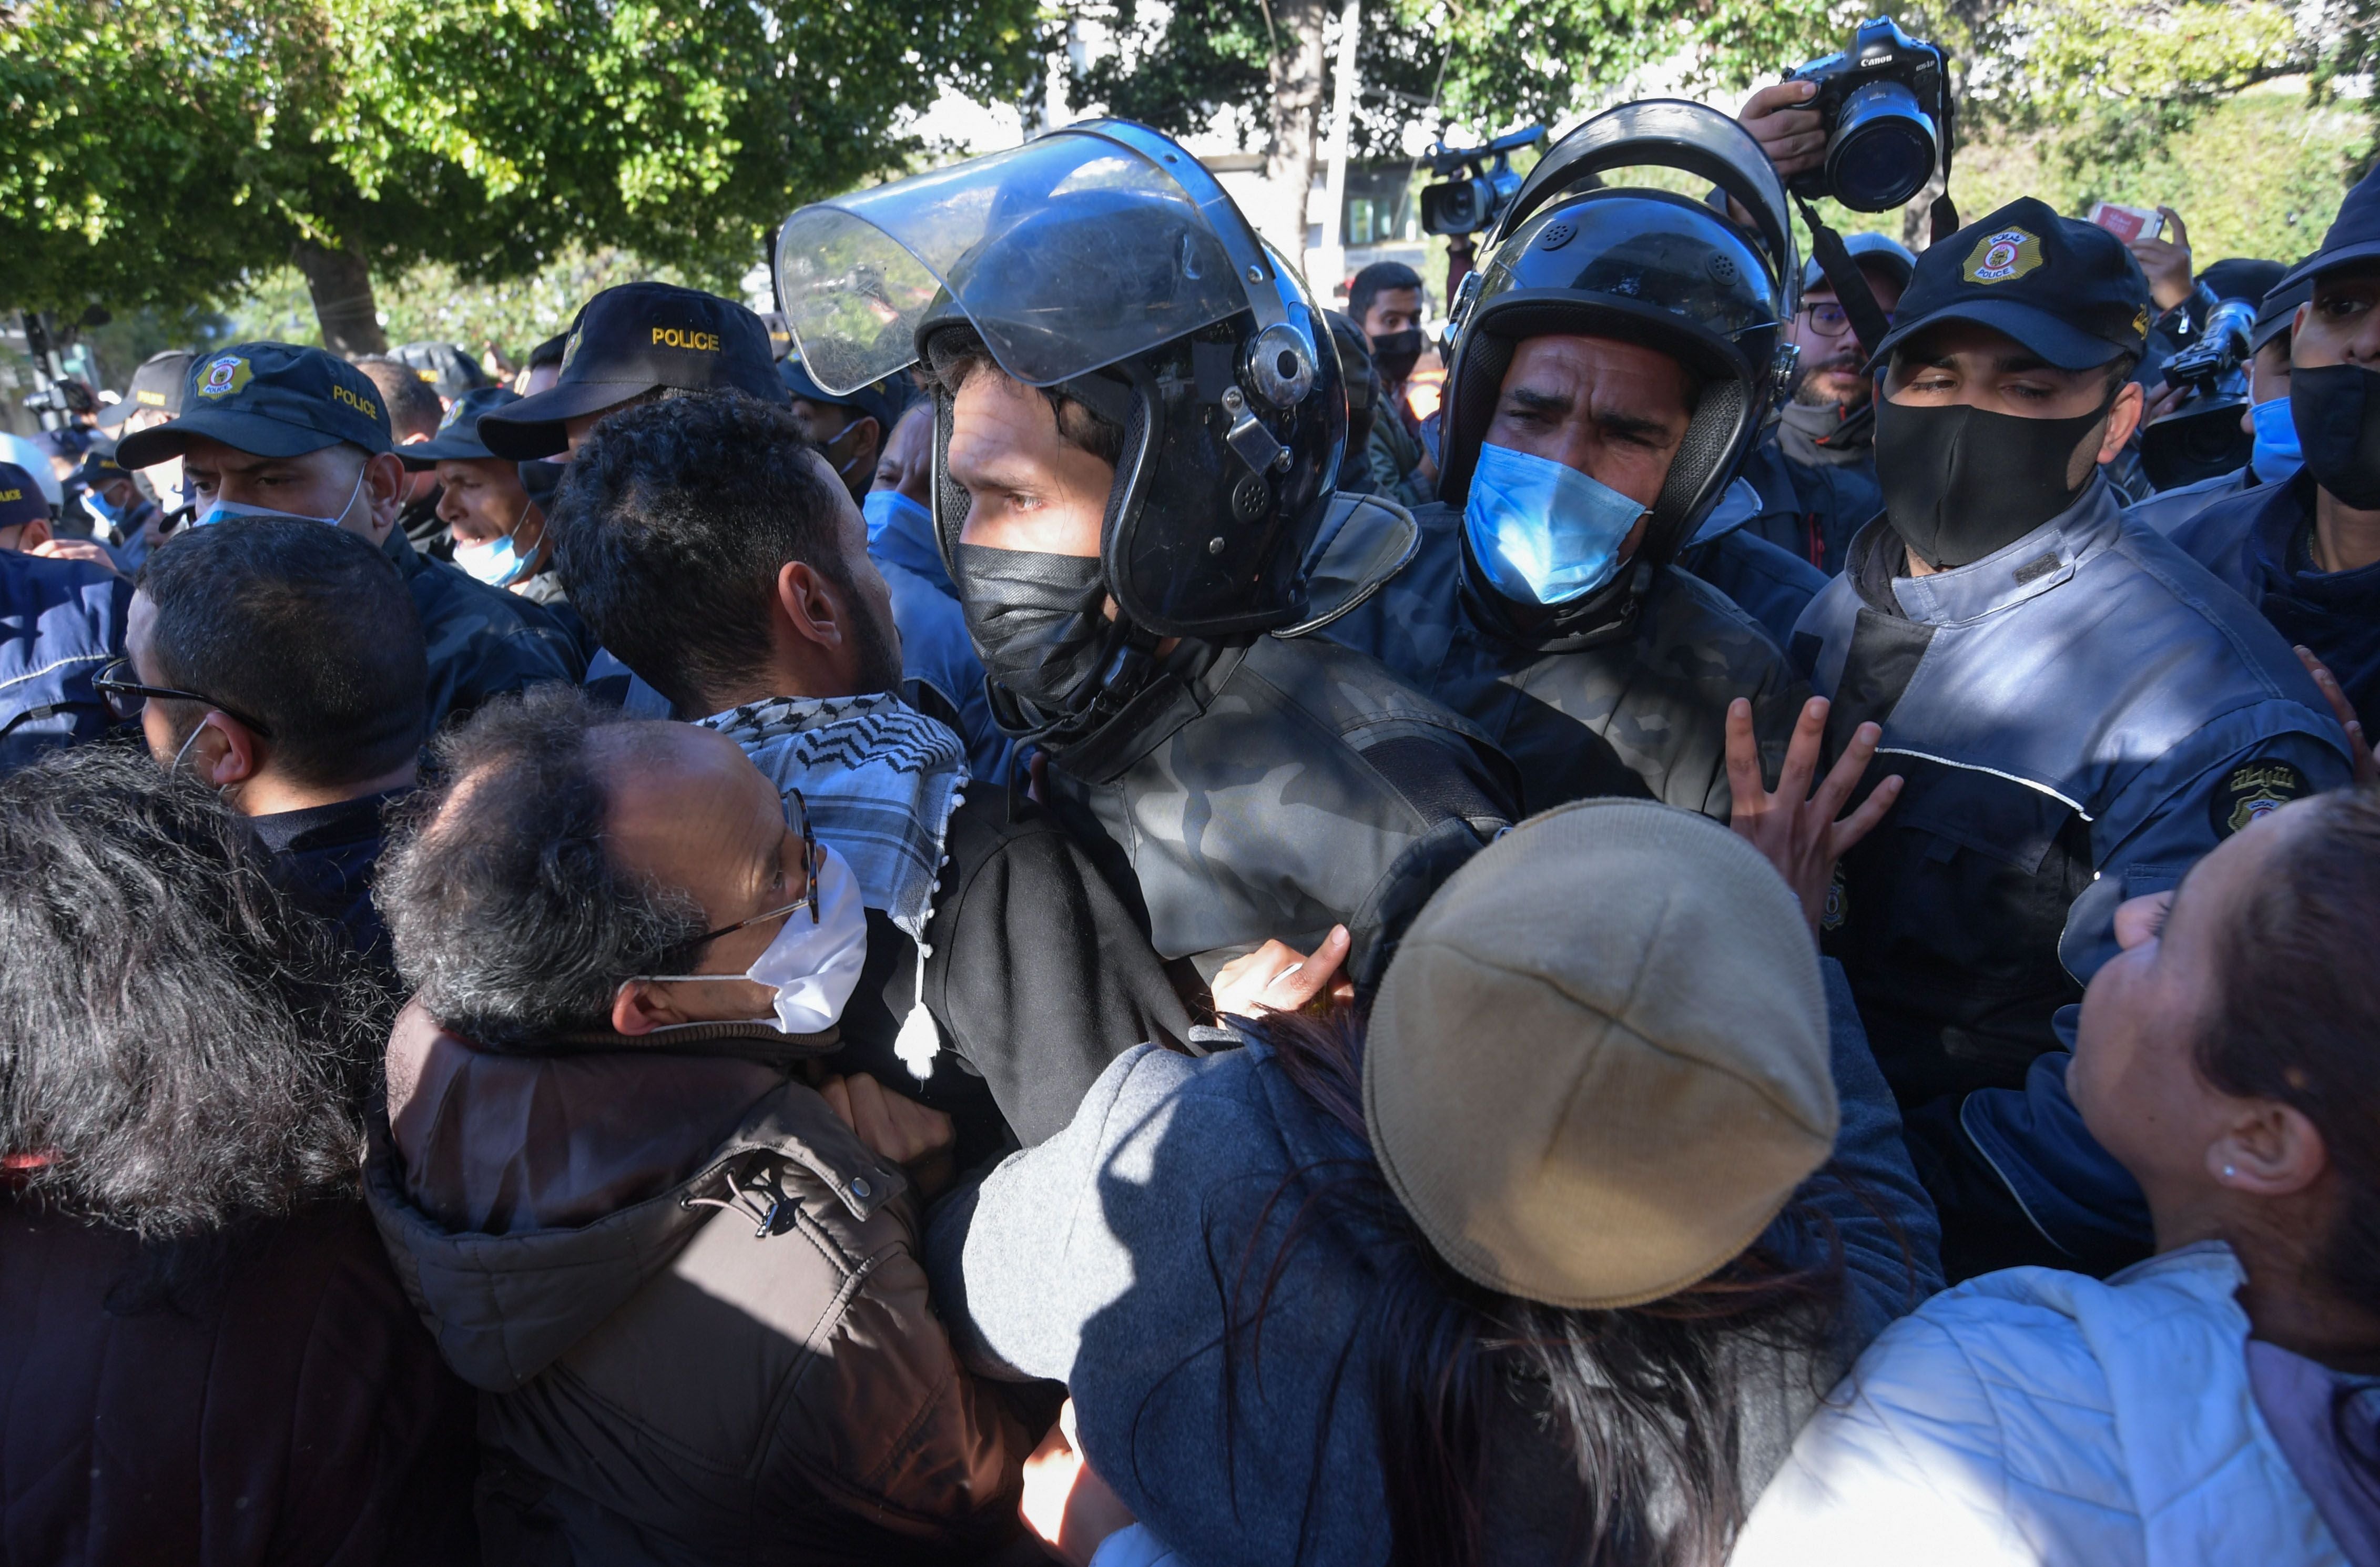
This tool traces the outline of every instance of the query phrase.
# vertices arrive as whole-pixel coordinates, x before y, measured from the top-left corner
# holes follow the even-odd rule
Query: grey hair
[[[101,743],[59,752],[0,782],[0,1150],[29,1164],[28,1191],[65,1211],[137,1234],[145,1245],[189,1242],[358,1189],[364,1148],[360,1104],[384,1037],[390,1003],[329,925],[292,902],[249,826],[187,771],[166,770],[135,748]]]
[[[692,896],[623,869],[606,848],[607,790],[589,754],[590,738],[609,729],[662,729],[662,721],[633,718],[593,702],[574,687],[552,684],[492,701],[436,744],[435,783],[416,794],[380,863],[375,893],[402,976],[438,1023],[493,1050],[522,1046],[556,1035],[606,1030],[619,985],[655,967],[704,933],[703,911]]]

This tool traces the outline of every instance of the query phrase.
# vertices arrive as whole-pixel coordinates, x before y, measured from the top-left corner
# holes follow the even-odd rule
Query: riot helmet
[[[1345,405],[1339,359],[1322,313],[1293,270],[1264,244],[1208,171],[1166,137],[1131,122],[1092,119],[1018,147],[797,211],[780,230],[774,267],[781,305],[809,372],[831,392],[866,384],[921,360],[936,370],[978,352],[1018,383],[1071,397],[1124,432],[1101,531],[1100,580],[1120,611],[1099,658],[1085,661],[1071,691],[1037,694],[1041,715],[1087,701],[1117,675],[1116,653],[1173,637],[1220,638],[1292,625],[1305,615],[1304,560],[1329,511],[1344,438]],[[965,601],[974,599],[959,539],[970,502],[947,469],[954,397],[938,388],[933,505],[940,549]]]
[[[1555,143],[1533,170],[1487,242],[1484,268],[1465,278],[1454,304],[1440,444],[1439,499],[1463,509],[1507,370],[1521,342],[1552,333],[1622,339],[1676,358],[1700,384],[1693,414],[1630,565],[1585,597],[1558,605],[1509,606],[1527,630],[1558,638],[1613,636],[1633,623],[1635,606],[1652,575],[1689,541],[1728,486],[1790,382],[1798,356],[1783,334],[1797,307],[1802,274],[1781,182],[1757,143],[1733,119],[1688,101],[1653,100],[1621,105],[1589,120]],[[1718,205],[1658,188],[1606,185],[1608,170],[1670,168],[1713,186],[1752,215],[1748,229]],[[1465,535],[1466,581],[1488,581]]]

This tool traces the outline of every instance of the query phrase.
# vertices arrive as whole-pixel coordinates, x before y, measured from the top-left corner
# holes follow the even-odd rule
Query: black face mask
[[[1888,519],[1912,554],[1936,570],[1970,565],[2013,542],[2071,505],[2083,487],[2068,485],[2067,474],[2081,442],[2107,417],[2107,407],[2065,419],[2033,419],[1998,413],[1969,406],[1915,407],[1879,397],[1875,405],[1876,468]]]
[[[1099,676],[1109,652],[1112,626],[1103,612],[1108,592],[1099,558],[999,549],[962,543],[956,546],[956,579],[967,625],[991,681],[1046,712],[1062,712],[1074,707]]]
[[[1404,382],[1411,374],[1424,347],[1423,333],[1417,327],[1370,337],[1374,364],[1382,381],[1390,384]]]
[[[2289,382],[2290,417],[2298,433],[2305,466],[2320,487],[2349,506],[2361,510],[2380,510],[2380,374],[2355,365],[2334,365],[2293,370]]]

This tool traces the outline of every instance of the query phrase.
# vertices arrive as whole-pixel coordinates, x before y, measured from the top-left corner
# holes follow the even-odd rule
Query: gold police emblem
[[[2307,778],[2295,765],[2283,760],[2266,759],[2246,763],[2228,771],[2215,791],[2210,805],[2210,822],[2218,838],[2228,837],[2260,819],[2313,792]]]
[[[209,362],[195,389],[198,395],[212,399],[236,395],[251,380],[252,370],[248,360],[240,356],[225,356]]]
[[[1970,255],[1964,268],[1964,277],[1973,284],[1990,285],[2022,278],[2045,264],[2039,237],[2022,228],[2009,227],[1984,237]]]

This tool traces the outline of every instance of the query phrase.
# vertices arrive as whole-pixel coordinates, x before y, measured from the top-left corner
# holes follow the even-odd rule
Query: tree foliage
[[[391,0],[0,0],[0,213],[12,233],[0,253],[0,299],[32,306],[182,307],[225,294],[249,272],[285,261],[301,243],[353,256],[382,274],[422,261],[447,263],[468,278],[519,275],[565,246],[618,246],[710,278],[732,277],[759,256],[763,233],[795,204],[901,167],[916,148],[898,129],[946,87],[986,98],[1015,97],[1036,77],[1044,45],[1033,0],[491,0],[446,6]]]

